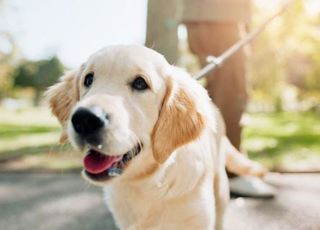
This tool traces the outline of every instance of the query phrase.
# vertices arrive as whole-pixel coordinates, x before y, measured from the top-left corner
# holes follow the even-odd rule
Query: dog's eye
[[[131,85],[132,89],[136,90],[141,91],[148,89],[149,87],[145,80],[144,79],[144,78],[139,75],[137,75],[135,79],[132,81]]]
[[[86,75],[84,81],[84,83],[83,83],[85,87],[90,87],[92,85],[94,77],[94,74],[92,73],[90,73]]]

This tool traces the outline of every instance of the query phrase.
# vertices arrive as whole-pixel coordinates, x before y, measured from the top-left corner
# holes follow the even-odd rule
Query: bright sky
[[[107,45],[115,44],[134,43],[143,44],[145,39],[146,26],[147,0],[4,0],[4,5],[0,6],[0,31],[9,31],[13,36],[20,50],[22,56],[34,60],[46,58],[56,54],[67,67],[76,67],[86,60],[88,56],[97,50]],[[320,0],[306,0],[305,2],[308,11],[312,13],[320,13]],[[279,5],[278,1],[253,0],[257,3],[273,5]],[[0,37],[0,50],[4,50],[8,49],[8,45],[3,38]]]
[[[13,34],[16,41],[23,56],[35,60],[48,57],[57,54],[64,64],[69,67],[76,67],[86,60],[88,56],[97,50],[107,45],[116,44],[133,43],[144,44],[145,35],[147,0],[39,0],[5,0],[3,8],[0,12],[0,30],[8,31]],[[0,40],[0,49],[6,49],[5,44],[1,45],[1,38]]]

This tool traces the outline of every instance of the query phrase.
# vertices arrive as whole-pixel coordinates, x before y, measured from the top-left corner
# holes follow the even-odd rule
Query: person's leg
[[[221,67],[210,73],[207,79],[207,87],[209,94],[214,102],[220,110],[226,123],[226,128],[227,136],[234,147],[240,149],[241,139],[241,131],[240,120],[243,112],[244,112],[247,99],[245,72],[245,64],[246,58],[243,50],[240,50],[226,61]],[[228,48],[241,39],[240,30],[238,23],[228,23],[196,22],[187,24],[189,44],[191,51],[199,57],[203,66],[207,64],[205,60],[208,55],[219,56]],[[231,193],[236,195],[253,197],[266,198],[273,197],[275,193],[274,189],[257,177],[239,176],[235,177],[229,174],[229,185]]]
[[[224,118],[226,125],[226,129],[227,135],[233,145],[238,149],[240,148],[241,136],[241,131],[240,120],[245,108],[247,100],[245,73],[245,64],[246,58],[243,50],[241,49],[234,55],[227,60],[220,68],[209,74],[207,81],[207,87],[209,94],[214,102],[220,110]],[[238,23],[206,22],[201,22],[197,23],[187,23],[189,44],[191,51],[199,56],[202,65],[206,64],[205,58],[209,55],[219,56],[227,49],[239,40],[241,39],[241,30]]]

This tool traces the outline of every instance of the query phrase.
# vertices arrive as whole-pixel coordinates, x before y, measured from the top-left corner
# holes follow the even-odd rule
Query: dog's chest
[[[213,187],[211,183],[206,183],[200,188],[195,190],[186,197],[187,199],[182,198],[171,200],[168,202],[156,200],[150,197],[145,193],[141,193],[134,189],[125,189],[121,190],[110,187],[104,188],[106,204],[112,213],[117,226],[121,229],[127,229],[133,226],[157,226],[161,229],[179,229],[179,226],[194,226],[190,229],[212,229],[215,215],[214,210]]]
[[[120,229],[124,229],[133,224],[142,217],[146,215],[146,211],[149,210],[148,203],[141,196],[138,192],[134,190],[122,189],[111,187],[104,187],[104,194],[106,203],[114,218],[116,223]]]

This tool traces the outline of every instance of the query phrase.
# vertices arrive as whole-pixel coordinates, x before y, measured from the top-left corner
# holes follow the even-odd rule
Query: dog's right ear
[[[68,139],[67,133],[66,129],[67,121],[70,115],[72,109],[79,99],[79,89],[77,77],[79,71],[71,71],[60,77],[59,82],[52,86],[48,88],[48,89],[45,93],[45,95],[48,100],[52,113],[56,116],[62,127],[62,131],[60,139],[60,143],[65,143]]]

